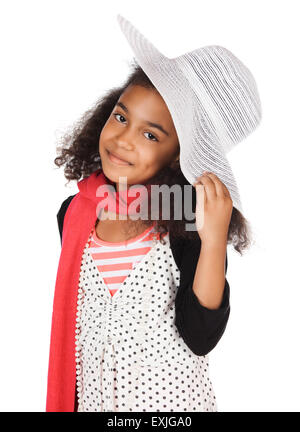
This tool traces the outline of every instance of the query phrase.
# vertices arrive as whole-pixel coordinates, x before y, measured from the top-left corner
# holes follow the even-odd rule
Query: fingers
[[[211,177],[208,175],[203,175],[198,178],[199,182],[203,185],[205,190],[205,194],[208,200],[211,200],[216,198],[217,197],[217,193],[215,184]]]
[[[207,200],[207,196],[204,185],[200,183],[199,184],[195,183],[194,185],[196,190],[197,202],[197,204],[201,204],[200,203],[203,205],[205,204]]]
[[[226,187],[217,176],[213,173],[207,173],[204,177],[205,179],[208,178],[213,182],[215,187],[216,193],[216,195],[221,197],[229,194]]]
[[[208,198],[209,199],[213,199],[219,197],[230,197],[230,194],[227,188],[215,174],[210,172],[204,172],[201,177],[196,178],[196,180],[195,185],[199,182],[204,186],[206,194]]]

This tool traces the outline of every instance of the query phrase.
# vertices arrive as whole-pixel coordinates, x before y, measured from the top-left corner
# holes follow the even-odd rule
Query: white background
[[[219,411],[299,411],[300,358],[299,341],[300,318],[299,271],[299,95],[299,1],[243,0],[176,1],[172,0],[132,1],[15,1],[1,2],[0,18],[1,68],[0,92],[1,116],[1,302],[0,411],[45,411],[45,405],[52,305],[60,245],[56,216],[62,201],[68,196],[77,192],[76,182],[66,185],[63,168],[59,169],[53,163],[60,136],[109,88],[122,84],[128,74],[128,64],[133,54],[118,25],[117,12],[128,19],[167,56],[174,57],[205,45],[218,44],[227,47],[248,66],[256,78],[263,106],[263,120],[259,128],[228,155],[239,186],[246,218],[251,222],[256,244],[242,257],[229,245],[227,276],[231,290],[231,314],[225,333],[217,346],[210,354],[210,373],[217,399]]]

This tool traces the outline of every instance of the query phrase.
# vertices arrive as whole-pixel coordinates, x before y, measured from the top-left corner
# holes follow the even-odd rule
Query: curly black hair
[[[64,133],[56,150],[58,155],[54,160],[55,165],[59,167],[64,166],[64,175],[68,183],[72,180],[78,181],[89,176],[93,172],[102,168],[99,150],[99,140],[101,132],[118,100],[128,86],[133,85],[156,90],[155,86],[134,59],[130,66],[131,72],[123,85],[110,89],[96,102],[92,108],[86,111],[76,123],[72,125],[71,131]],[[242,255],[243,250],[249,248],[251,241],[251,231],[249,223],[240,211],[233,207],[227,238],[227,243],[233,245],[234,249]],[[162,241],[162,234],[172,230],[173,236],[193,239],[199,234],[194,230],[189,231],[185,229],[186,223],[191,224],[195,223],[195,219],[187,221],[184,216],[180,219],[174,220],[174,208],[176,204],[171,193],[170,196],[170,220],[163,220],[161,210],[157,221],[157,228],[160,233],[160,241]],[[166,166],[147,182],[147,184],[164,185],[171,186],[178,183],[184,190],[184,185],[190,185],[184,176],[180,168],[179,161],[175,161],[170,165]],[[196,190],[192,186],[192,209],[195,213],[196,199]],[[149,218],[141,223],[147,227],[152,225],[153,221]],[[184,208],[184,202],[181,207]]]

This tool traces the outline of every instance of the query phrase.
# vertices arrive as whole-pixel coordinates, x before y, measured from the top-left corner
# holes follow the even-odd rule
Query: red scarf
[[[73,198],[67,210],[64,220],[61,252],[59,261],[54,295],[50,347],[46,412],[74,412],[75,405],[76,385],[75,339],[77,300],[77,294],[82,254],[90,233],[94,227],[101,207],[111,209],[110,204],[116,199],[116,213],[134,214],[136,209],[128,209],[129,205],[136,200],[140,202],[136,197],[129,196],[128,190],[113,193],[106,187],[113,184],[100,169],[93,173],[88,177],[78,182],[79,193]],[[145,187],[138,187],[133,190],[140,192],[140,197],[145,196]],[[109,194],[107,200],[102,192],[99,196],[99,186]],[[149,187],[146,187],[148,193]]]

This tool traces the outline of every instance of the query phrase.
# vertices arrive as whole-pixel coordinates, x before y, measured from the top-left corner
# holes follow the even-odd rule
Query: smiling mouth
[[[109,158],[112,163],[122,166],[131,166],[134,165],[129,162],[127,162],[113,155],[107,150],[106,149]]]

